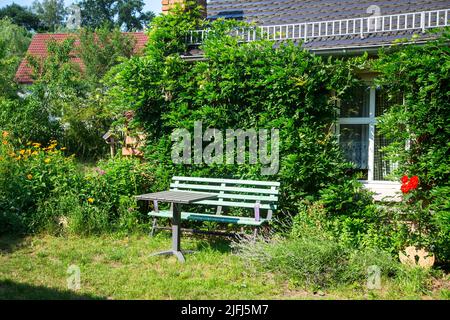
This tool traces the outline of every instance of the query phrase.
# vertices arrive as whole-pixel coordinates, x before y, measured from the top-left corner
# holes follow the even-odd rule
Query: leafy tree
[[[142,11],[145,4],[143,0],[121,0],[117,2],[118,18],[118,26],[122,28],[127,31],[142,30],[145,26],[149,24],[150,22],[156,15],[152,12],[144,12]]]
[[[30,35],[25,28],[16,25],[8,18],[0,19],[0,96],[9,97],[15,97],[17,88],[14,82],[14,78],[17,68],[27,49],[30,42]]]
[[[34,74],[35,82],[30,89],[31,95],[26,98],[28,104],[38,103],[41,109],[46,111],[57,125],[60,130],[54,130],[60,135],[55,138],[68,148],[69,153],[74,153],[81,158],[91,158],[102,154],[107,147],[101,137],[106,132],[110,122],[101,103],[102,96],[96,91],[91,91],[81,67],[72,61],[72,57],[75,38],[69,38],[62,42],[50,41],[47,46],[48,56],[42,61],[30,57],[30,63],[38,72]]]
[[[34,11],[38,16],[41,22],[42,28],[51,32],[55,32],[58,28],[63,26],[63,24],[66,14],[66,9],[64,4],[64,0],[44,0],[41,2],[35,0],[32,7]]]
[[[76,4],[81,8],[82,24],[86,28],[94,29],[99,28],[105,25],[111,28],[114,26],[114,18],[116,14],[115,0],[82,0]]]
[[[119,27],[126,31],[131,31],[142,30],[145,25],[149,23],[154,16],[153,12],[143,12],[144,1],[140,0],[81,0],[76,4],[81,8],[82,20],[82,25],[91,29],[95,29],[105,25],[111,28]]]
[[[11,19],[14,24],[24,27],[29,31],[35,31],[39,30],[40,25],[40,21],[38,16],[29,9],[27,7],[21,6],[15,3],[12,4],[0,9],[0,19],[7,17]]]
[[[123,34],[117,29],[110,31],[107,27],[93,31],[82,29],[79,33],[80,45],[74,49],[76,35],[62,42],[50,41],[47,45],[48,56],[44,59],[28,58],[34,70],[34,84],[28,89],[32,92],[22,103],[28,107],[20,108],[14,116],[15,119],[22,119],[23,124],[35,121],[42,121],[42,125],[34,124],[20,130],[15,130],[18,136],[28,140],[43,142],[40,138],[48,139],[48,135],[34,136],[37,127],[48,128],[48,133],[67,147],[69,152],[75,154],[82,159],[92,159],[102,156],[107,150],[107,146],[101,137],[106,133],[115,117],[115,111],[109,107],[111,105],[104,93],[105,89],[102,80],[103,75],[111,68],[131,56],[134,49],[134,38]],[[25,119],[39,109],[47,116]],[[81,69],[79,64],[73,61],[73,56],[78,56],[83,63]],[[14,106],[10,106],[8,110],[14,110]],[[49,124],[47,119],[52,119]]]
[[[0,41],[5,42],[6,52],[8,56],[14,56],[21,60],[28,48],[31,38],[30,33],[24,28],[13,23],[12,19],[4,18],[0,20]]]
[[[135,43],[135,39],[128,35],[124,35],[118,28],[111,31],[108,28],[104,27],[95,30],[95,33],[86,29],[82,29],[79,33],[80,45],[78,52],[85,66],[85,76],[94,87],[99,85],[100,81],[109,69],[115,65],[121,62],[122,59],[130,58],[134,51]]]

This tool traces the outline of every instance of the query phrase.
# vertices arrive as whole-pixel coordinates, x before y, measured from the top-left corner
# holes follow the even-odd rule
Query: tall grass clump
[[[293,284],[306,290],[335,289],[350,286],[361,289],[366,287],[371,266],[376,266],[380,271],[380,276],[391,284],[398,286],[407,293],[416,294],[425,293],[430,284],[430,271],[407,267],[401,264],[398,259],[385,250],[368,247],[354,247],[345,242],[341,241],[314,220],[307,222],[303,219],[299,220],[294,217],[294,223],[283,222],[283,232],[278,231],[274,233],[254,239],[245,238],[233,243],[233,247],[238,255],[254,269],[263,272],[273,272],[279,274],[287,279]]]

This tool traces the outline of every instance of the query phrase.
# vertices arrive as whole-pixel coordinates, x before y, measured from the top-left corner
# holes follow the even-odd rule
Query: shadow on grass
[[[9,280],[0,280],[0,300],[103,300],[107,298],[103,297],[88,295],[84,295],[78,294],[74,292],[68,291],[63,291],[51,288],[41,286],[37,286],[19,283],[14,282]]]
[[[5,254],[13,253],[15,251],[26,245],[26,238],[25,236],[15,235],[1,235],[0,238],[0,253]]]
[[[197,249],[198,251],[207,250],[211,250],[216,251],[222,253],[230,253],[232,250],[231,246],[232,240],[228,239],[220,238],[215,237],[217,238],[210,237],[212,238],[204,238],[200,239],[197,243]]]

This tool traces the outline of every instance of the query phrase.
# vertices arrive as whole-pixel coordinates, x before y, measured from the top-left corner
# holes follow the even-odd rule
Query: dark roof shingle
[[[243,20],[249,22],[253,22],[259,25],[280,25],[348,19],[373,16],[373,12],[368,12],[368,8],[374,5],[380,8],[379,15],[387,15],[444,9],[450,9],[450,0],[424,0],[418,1],[402,0],[392,1],[362,0],[358,1],[352,0],[238,0],[209,0],[208,5],[208,18],[212,19],[223,18]],[[303,45],[307,48],[314,49],[329,48],[358,47],[389,44],[396,39],[410,37],[414,32],[409,30],[403,32],[379,33],[362,38],[358,36],[347,36],[312,39]]]

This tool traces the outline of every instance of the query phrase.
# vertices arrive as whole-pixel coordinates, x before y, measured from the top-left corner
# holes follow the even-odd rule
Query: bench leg
[[[150,232],[150,237],[153,237],[156,229],[157,227],[157,218],[155,218],[157,217],[153,218],[152,228]]]

